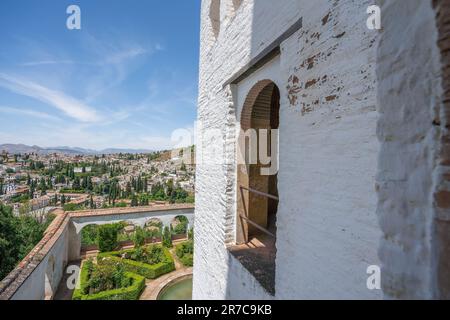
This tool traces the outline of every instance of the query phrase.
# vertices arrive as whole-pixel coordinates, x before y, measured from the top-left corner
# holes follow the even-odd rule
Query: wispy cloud
[[[28,109],[15,108],[3,106],[0,106],[0,113],[4,113],[18,115],[26,116],[43,119],[50,120],[58,121],[61,120],[57,117],[44,112],[37,111]]]
[[[85,87],[86,89],[86,102],[94,101],[109,91],[123,83],[134,69],[135,67],[134,62],[140,58],[142,59],[147,56],[154,53],[157,50],[153,47],[149,48],[145,48],[139,45],[135,45],[115,47],[111,44],[107,45],[103,42],[98,40],[94,37],[90,35],[89,39],[90,49],[94,56],[98,56],[94,60],[92,67],[96,68],[96,74],[91,76]]]
[[[108,64],[118,64],[122,63],[127,60],[135,58],[139,56],[144,55],[151,52],[148,50],[146,50],[140,47],[137,47],[125,50],[114,53],[108,56],[105,61]]]
[[[100,33],[90,34],[85,30],[82,37],[74,41],[70,47],[61,46],[60,42],[41,42],[32,37],[21,42],[16,57],[12,51],[9,61],[0,61],[0,141],[40,145],[44,147],[59,145],[70,145],[96,149],[110,148],[169,149],[178,144],[178,140],[173,141],[171,133],[172,128],[183,125],[186,109],[195,104],[196,93],[192,89],[192,80],[187,81],[189,86],[184,85],[184,76],[172,74],[172,69],[176,69],[176,61],[166,68],[161,64],[167,58],[155,56],[166,49],[160,43],[148,41],[149,37],[145,36],[143,41],[123,34],[119,31],[109,30],[108,34]],[[145,77],[152,76],[146,87]],[[20,96],[28,97],[35,101],[24,99]],[[14,129],[21,127],[20,132]]]
[[[75,62],[71,60],[44,60],[40,61],[33,61],[22,63],[21,62],[20,66],[28,67],[48,65],[52,65],[69,64],[75,64]]]
[[[62,92],[50,89],[30,81],[22,79],[2,73],[0,73],[0,86],[16,93],[33,98],[48,104],[56,108],[73,118],[83,122],[97,122],[102,120],[100,116],[95,109],[87,105],[81,101]]]

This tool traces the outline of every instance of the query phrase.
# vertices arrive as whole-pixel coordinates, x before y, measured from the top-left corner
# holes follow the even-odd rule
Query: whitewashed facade
[[[434,194],[447,187],[443,168],[438,168],[439,151],[445,134],[443,118],[436,120],[437,109],[444,112],[442,43],[438,41],[440,29],[436,17],[439,10],[449,10],[447,1],[376,1],[382,10],[382,30],[369,30],[367,9],[374,1],[302,0],[202,0],[198,122],[194,280],[194,299],[340,299],[429,298],[446,297],[449,266],[444,263],[447,223],[438,224]],[[232,252],[240,242],[240,211],[238,151],[238,130],[246,122],[258,104],[268,86],[279,93],[279,169],[277,178],[276,243],[275,272],[272,293]],[[381,266],[382,290],[369,290],[367,268],[372,265]],[[450,194],[441,194],[440,220],[449,221]],[[440,249],[433,246],[432,237],[441,237]]]

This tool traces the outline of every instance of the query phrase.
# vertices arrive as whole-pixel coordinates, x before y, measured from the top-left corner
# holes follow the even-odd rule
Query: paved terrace
[[[74,237],[70,235],[71,226],[76,221],[88,221],[83,223],[83,225],[95,223],[100,220],[104,221],[120,219],[121,221],[135,219],[136,215],[143,215],[147,214],[151,217],[158,217],[158,213],[163,216],[170,214],[176,214],[172,211],[183,210],[188,210],[193,212],[195,206],[190,204],[175,204],[171,205],[155,205],[143,207],[129,208],[120,208],[76,211],[72,212],[65,212],[59,209],[53,211],[56,217],[45,232],[44,236],[31,252],[25,257],[11,273],[0,282],[0,300],[19,299],[51,299],[59,284],[63,276],[64,270],[70,258],[69,250],[71,239]],[[77,233],[82,230],[80,228]]]

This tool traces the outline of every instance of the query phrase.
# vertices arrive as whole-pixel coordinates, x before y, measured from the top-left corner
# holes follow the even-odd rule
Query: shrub
[[[145,286],[145,278],[133,273],[125,272],[125,277],[129,279],[131,284],[128,286],[123,288],[105,291],[93,294],[84,294],[82,290],[83,282],[88,280],[87,276],[87,272],[84,267],[81,271],[80,279],[81,283],[81,288],[74,291],[73,295],[72,300],[138,300]]]
[[[83,208],[82,206],[74,203],[68,203],[63,205],[63,210],[68,212],[69,211],[73,211],[82,210]]]
[[[161,246],[153,245],[148,248],[138,247],[138,248],[134,250],[134,252],[129,255],[131,260],[133,260],[139,262],[147,263],[151,265],[154,265],[164,261],[164,254],[163,249]]]
[[[182,234],[186,234],[188,225],[189,223],[188,219],[184,216],[177,216],[176,219],[178,222],[178,223],[173,229],[173,233],[178,235]]]
[[[193,241],[187,241],[176,246],[176,254],[177,256],[183,264],[184,266],[189,267],[193,266],[193,249],[194,251],[193,245]]]
[[[184,266],[188,267],[192,267],[193,265],[193,255],[184,255],[180,260]]]
[[[160,246],[154,246],[156,245],[152,246],[151,245],[147,259],[147,263],[151,264],[151,265],[160,263],[160,262],[164,261],[165,258],[163,248]]]
[[[122,232],[121,231],[118,235],[118,240],[119,242],[124,241],[133,241],[134,237],[134,236],[128,233]]]
[[[145,238],[151,238],[149,239],[156,238],[161,238],[162,234],[161,230],[156,230],[157,229],[153,230],[145,230]]]
[[[94,267],[91,259],[88,259],[83,265],[80,274],[80,289],[76,289],[74,293],[74,297],[78,295],[87,294],[89,290],[88,283],[89,279]]]
[[[85,227],[84,227],[81,232],[81,244],[84,246],[93,245],[97,243],[97,234],[98,226],[96,225],[89,225]]]
[[[124,267],[122,263],[114,262],[109,260],[99,265],[95,266],[90,273],[90,276],[87,284],[84,289],[83,293],[93,294],[105,291],[127,287],[131,285],[131,279],[125,276],[125,271]]]
[[[118,243],[118,233],[120,229],[123,226],[120,224],[108,224],[106,225],[102,225],[98,227],[98,244],[100,252],[106,252],[114,250],[117,247]]]
[[[120,208],[124,208],[127,207],[127,203],[125,202],[119,202],[115,204],[114,207]]]
[[[110,261],[106,261],[101,265],[94,265],[92,260],[87,260],[83,265],[80,276],[80,287],[74,291],[72,299],[75,300],[137,300],[139,297],[145,285],[145,279],[138,275],[130,273],[124,271],[124,266],[120,263]]]
[[[129,272],[135,273],[149,279],[155,279],[162,275],[170,272],[175,270],[175,266],[174,261],[170,253],[167,249],[160,246],[152,246],[155,247],[159,247],[162,251],[163,255],[161,261],[155,264],[150,264],[143,262],[132,260],[133,257],[138,249],[113,252],[102,253],[98,255],[98,260],[100,264],[109,259],[118,262],[122,262],[126,271]],[[150,252],[152,249],[150,247]],[[126,258],[121,258],[123,256]]]
[[[177,235],[186,234],[187,230],[187,224],[182,223],[178,223],[180,224],[176,225],[174,229],[173,228],[173,233]]]

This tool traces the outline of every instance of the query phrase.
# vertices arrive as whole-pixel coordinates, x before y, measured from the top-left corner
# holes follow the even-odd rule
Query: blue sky
[[[68,146],[100,149],[109,147],[158,149],[172,147],[171,134],[175,129],[192,128],[196,115],[200,10],[200,0],[174,0],[170,1],[148,0],[86,0],[82,1],[48,0],[0,0],[0,143],[21,143],[45,147],[56,146]],[[67,14],[66,9],[71,3],[81,7],[81,30],[68,30],[66,26]]]

